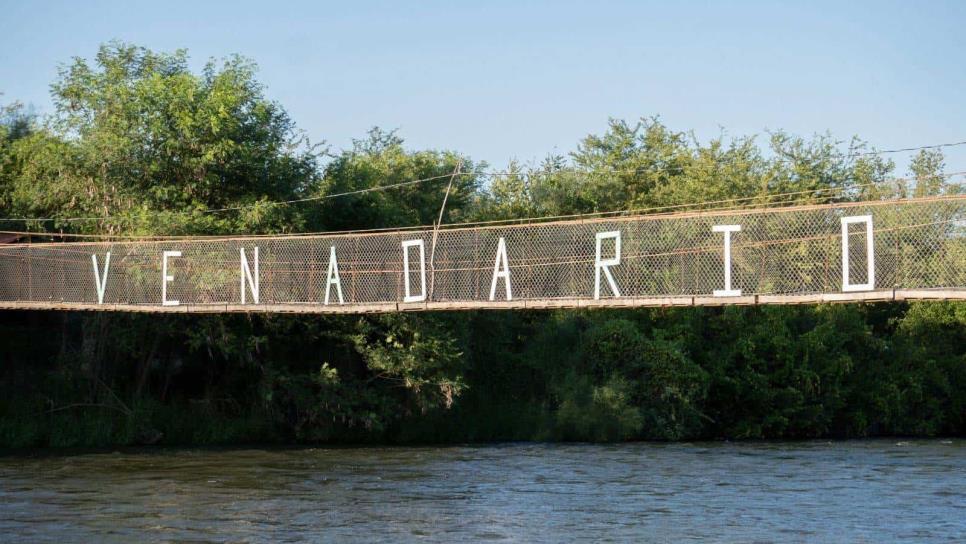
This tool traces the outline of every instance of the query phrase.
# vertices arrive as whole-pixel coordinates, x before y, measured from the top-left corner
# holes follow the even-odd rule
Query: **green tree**
[[[363,229],[387,227],[429,225],[436,222],[451,178],[452,182],[443,217],[443,223],[463,220],[479,186],[472,161],[453,152],[426,151],[412,152],[405,150],[402,139],[393,132],[386,132],[374,127],[363,140],[355,140],[351,149],[341,153],[326,167],[320,196],[348,193],[355,193],[340,198],[323,200],[318,227],[330,230]],[[404,184],[391,190],[378,190],[379,187]],[[463,174],[452,176],[458,166]],[[416,180],[427,180],[422,182],[410,183]]]
[[[14,152],[24,164],[21,174],[12,180],[11,212],[27,216],[94,217],[98,219],[73,223],[55,222],[52,226],[89,232],[124,232],[130,234],[177,234],[243,232],[282,232],[300,228],[304,222],[298,208],[269,204],[308,195],[316,187],[319,153],[295,127],[282,107],[264,98],[262,86],[255,79],[255,65],[239,56],[221,62],[209,61],[199,76],[187,69],[187,52],[159,53],[131,45],[114,43],[100,47],[93,65],[78,57],[61,69],[59,78],[51,87],[56,110],[48,130],[24,139]],[[217,212],[226,208],[243,208],[231,213]]]

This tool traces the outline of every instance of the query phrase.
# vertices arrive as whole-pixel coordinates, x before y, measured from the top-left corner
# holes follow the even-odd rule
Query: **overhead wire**
[[[859,184],[766,194],[742,197],[641,208],[633,208],[612,211],[515,218],[442,224],[441,228],[467,228],[582,219],[586,218],[595,219],[619,216],[634,216],[645,215],[672,216],[689,213],[718,212],[752,210],[769,207],[783,208],[800,204],[820,204],[822,200],[828,202],[846,192],[879,185],[900,183],[917,179],[910,177],[884,180]],[[340,236],[356,234],[372,234],[433,229],[431,225],[392,227],[340,231],[236,235],[186,235],[176,236],[57,233],[5,230],[0,230],[0,234],[15,235],[34,238],[156,241],[179,240],[214,240],[309,237],[314,236]],[[961,175],[966,176],[966,171],[957,171],[938,175],[945,178]]]
[[[966,140],[962,141],[922,146],[894,149],[856,153],[855,155],[860,156],[870,155],[891,154],[916,151],[947,148],[966,145]]]
[[[595,169],[582,171],[565,167],[556,169],[529,171],[459,171],[390,184],[336,193],[279,201],[264,201],[252,204],[227,207],[196,210],[155,211],[151,213],[169,215],[193,215],[225,212],[318,201],[387,190],[439,180],[465,176],[488,177],[515,176],[525,176],[529,177],[558,174],[562,172],[572,172],[576,174],[592,175],[625,173],[634,174],[670,172],[683,172],[686,168],[682,166],[673,167],[618,169]],[[116,218],[119,216],[104,215],[80,217],[12,217],[0,218],[0,222],[59,222],[102,221]],[[857,153],[853,156],[879,155],[921,150],[943,148],[966,145],[966,141],[961,141],[933,145]],[[912,181],[917,178],[898,178],[874,183],[884,183],[902,181]],[[939,174],[944,177],[966,174],[966,172],[955,172],[950,174]],[[682,204],[675,207],[691,206],[709,203]],[[628,212],[624,210],[613,212],[599,212],[617,214]],[[764,198],[765,196],[747,197],[747,199]],[[0,231],[14,233],[15,231]]]
[[[281,201],[269,201],[248,205],[197,210],[156,211],[152,213],[161,213],[190,215],[202,213],[214,213],[230,211],[238,211],[246,209],[252,209],[265,206],[294,204],[302,202],[323,200],[371,192],[387,190],[451,177],[452,173],[448,174],[417,179],[388,185],[378,186],[332,194]],[[57,221],[70,222],[88,220],[101,220],[110,219],[117,216],[105,216],[71,217],[62,218],[58,217],[29,218],[25,217],[11,218],[0,218],[0,221],[11,222],[44,221],[42,222]]]

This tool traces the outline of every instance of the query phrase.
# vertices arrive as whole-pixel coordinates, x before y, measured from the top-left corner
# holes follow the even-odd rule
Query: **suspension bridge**
[[[0,309],[215,313],[233,312],[350,313],[438,310],[783,304],[934,299],[966,299],[966,196],[954,196],[744,209],[455,225],[394,230],[276,236],[194,237],[159,239],[0,244]]]

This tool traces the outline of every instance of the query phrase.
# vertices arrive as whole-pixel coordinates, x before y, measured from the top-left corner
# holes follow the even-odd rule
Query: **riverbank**
[[[483,443],[505,441],[589,441],[593,442],[711,440],[966,436],[966,303],[891,303],[887,304],[537,312],[518,311],[352,317],[251,316],[237,317],[166,316],[159,318],[119,314],[4,313],[0,323],[0,448],[110,447],[131,445],[332,444]]]

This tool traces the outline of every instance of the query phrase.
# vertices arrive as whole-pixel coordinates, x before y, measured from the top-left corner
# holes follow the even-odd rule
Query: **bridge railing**
[[[959,196],[920,199],[570,220],[517,224],[365,233],[112,242],[13,244],[0,247],[0,307],[104,309],[159,311],[265,311],[350,312],[419,309],[799,302],[908,297],[963,298],[966,291],[966,198]]]

